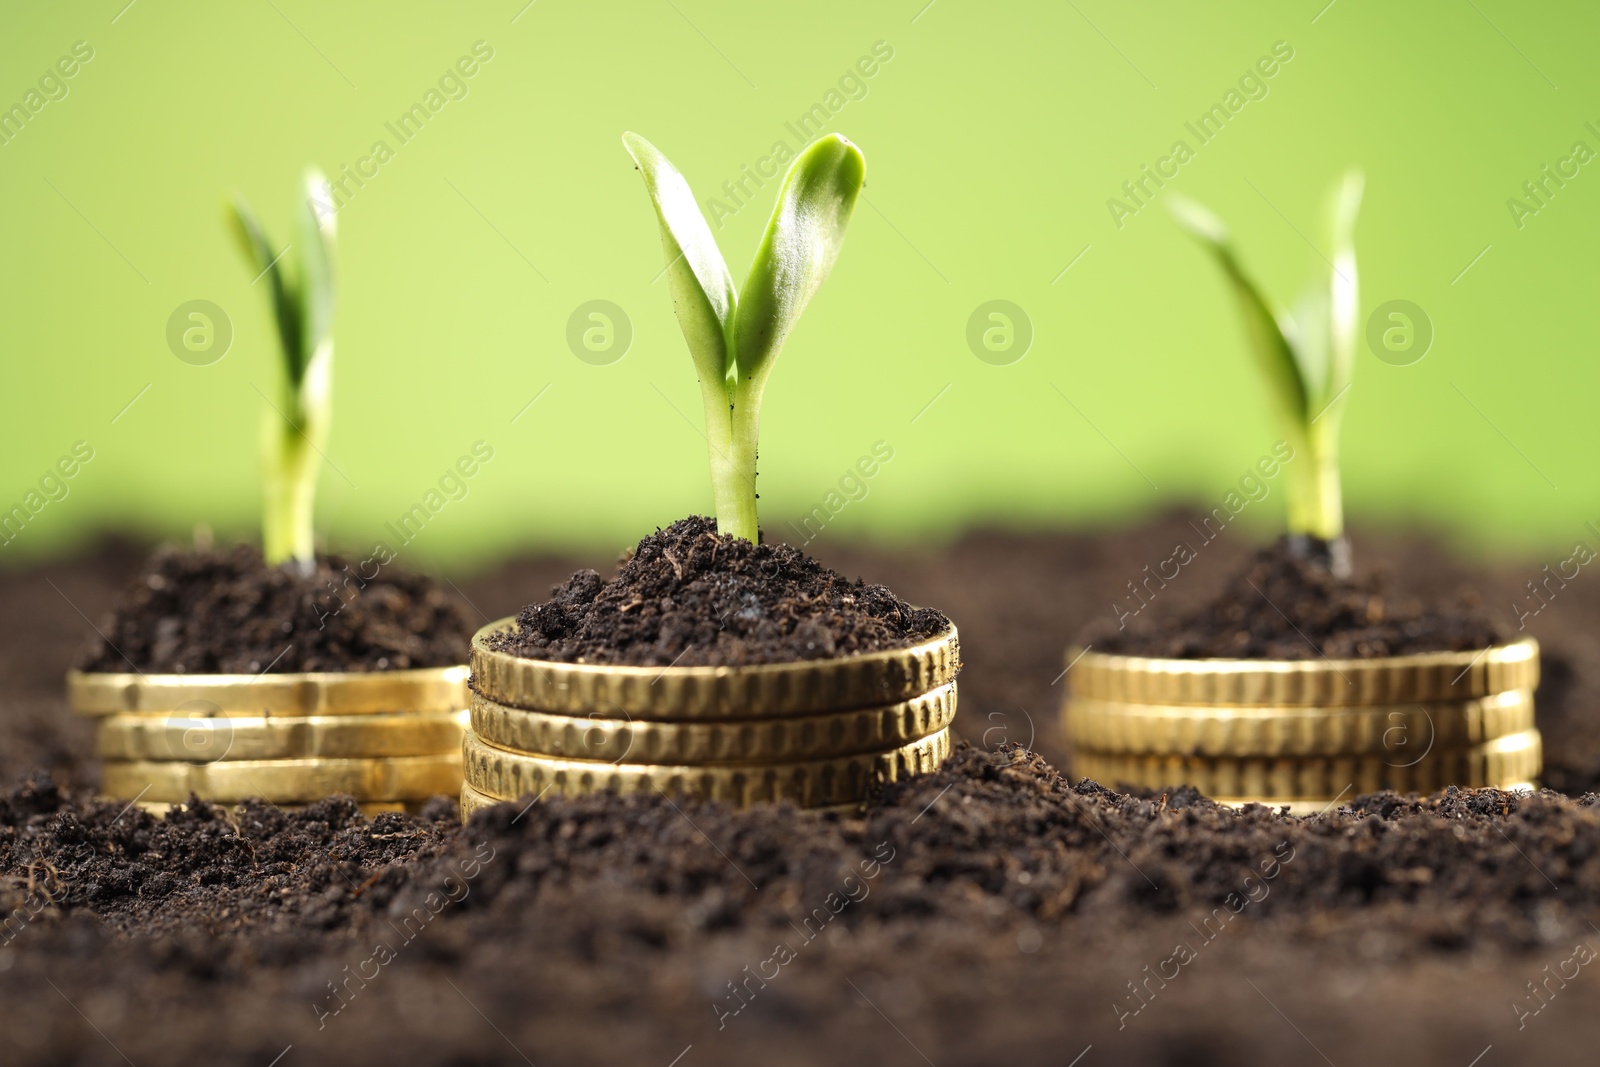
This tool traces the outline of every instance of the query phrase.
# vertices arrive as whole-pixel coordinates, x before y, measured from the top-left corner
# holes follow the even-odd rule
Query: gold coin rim
[[[473,637],[469,659],[472,690],[498,704],[550,712],[610,711],[656,721],[687,719],[740,718],[838,711],[901,702],[953,681],[961,668],[959,633],[953,622],[945,632],[908,647],[825,659],[744,666],[651,667],[555,662],[522,657],[487,648],[488,636],[517,625],[514,615],[484,625]]]
[[[500,804],[513,802],[491,797],[479,791],[468,783],[464,781],[462,785],[458,802],[462,823],[467,822],[471,815],[480,810]]]
[[[370,819],[382,814],[397,813],[419,814],[424,801],[402,801],[386,801],[358,802],[357,806],[362,815]],[[169,813],[186,809],[188,801],[186,797],[184,801],[137,801],[132,806],[158,818],[163,818]],[[285,804],[276,806],[290,812],[304,809],[310,804]],[[209,801],[217,807],[236,806],[243,802]],[[118,803],[120,799],[101,794],[97,799],[109,803]]]
[[[1066,655],[1070,695],[1129,703],[1227,707],[1318,706],[1349,706],[1468,699],[1513,689],[1536,689],[1539,676],[1539,644],[1535,638],[1528,637],[1474,652],[1435,652],[1366,659],[1312,660],[1186,659],[1141,657],[1073,648]]]
[[[461,821],[464,825],[478,811],[500,804],[514,803],[513,801],[501,800],[486,795],[473,788],[470,784],[463,782],[458,803]],[[803,809],[806,813],[820,816],[831,813],[842,814],[851,817],[860,817],[864,814],[865,801],[858,801]]]
[[[798,762],[872,753],[911,744],[949,727],[955,718],[958,700],[955,680],[908,700],[883,706],[789,716],[764,716],[745,719],[682,720],[659,721],[569,714],[514,707],[471,693],[469,699],[470,728],[473,734],[493,747],[512,752],[566,759],[665,765],[716,766]],[[596,729],[608,735],[581,756],[574,753]],[[842,742],[829,738],[836,729],[846,737]],[[774,740],[790,742],[780,747]]]
[[[1516,689],[1460,701],[1350,706],[1225,707],[1143,704],[1074,697],[1065,703],[1062,734],[1073,746],[1105,755],[1184,756],[1228,758],[1276,757],[1303,758],[1397,754],[1383,746],[1392,730],[1420,727],[1424,718],[1431,728],[1426,743],[1458,748],[1485,743],[1536,727],[1534,695],[1530,690]],[[1425,735],[1404,735],[1407,745]]]
[[[466,706],[467,665],[366,672],[309,672],[255,675],[235,674],[142,674],[69,671],[66,676],[68,703],[74,713],[92,717],[128,712],[177,712],[188,702],[212,704],[217,711],[313,715],[348,715],[406,711],[429,712],[460,711]]]
[[[137,799],[153,802],[185,802],[192,792],[204,799],[232,804],[256,797],[276,803],[309,804],[337,794],[351,795],[359,802],[422,800],[435,795],[452,795],[458,791],[461,778],[462,755],[459,751],[419,756],[220,761],[208,763],[186,763],[177,761],[103,760],[101,793],[127,800],[121,789],[106,785],[108,781],[144,782],[133,789]]]
[[[1218,785],[1225,780],[1247,777],[1265,779],[1275,774],[1298,774],[1302,779],[1318,775],[1327,781],[1326,790],[1311,794],[1258,792],[1248,794],[1262,803],[1328,801],[1338,795],[1334,781],[1366,778],[1370,781],[1353,787],[1360,793],[1389,788],[1399,792],[1433,792],[1452,785],[1468,788],[1508,788],[1537,780],[1542,764],[1542,735],[1536,727],[1466,748],[1437,750],[1413,764],[1394,764],[1371,755],[1296,757],[1253,756],[1236,758],[1176,755],[1152,756],[1074,749],[1069,764],[1073,778],[1090,778],[1112,789],[1123,783],[1146,790],[1189,785],[1208,796],[1238,796]],[[1482,768],[1484,781],[1447,781],[1442,763],[1464,759]],[[1424,786],[1373,784],[1373,776],[1418,780],[1429,774]]]
[[[468,724],[467,711],[442,712],[399,712],[341,716],[299,716],[223,713],[216,715],[187,715],[181,712],[123,712],[101,717],[96,722],[95,756],[100,760],[203,763],[252,760],[378,758],[448,754],[459,749],[461,737]],[[162,738],[185,732],[178,720],[196,723],[226,721],[230,747],[225,755],[208,758],[160,743]],[[440,735],[437,741],[414,740],[401,744],[397,739],[420,732]],[[275,749],[271,754],[261,754],[263,745]],[[157,748],[164,748],[167,754],[157,754]]]
[[[1220,805],[1235,808],[1241,808],[1250,804],[1258,804],[1270,807],[1289,807],[1288,815],[1292,817],[1305,817],[1323,814],[1336,810],[1333,802],[1343,798],[1290,798],[1213,796],[1207,798]],[[1508,783],[1485,788],[1494,788],[1503,792],[1537,792],[1538,786],[1532,780]]]
[[[565,796],[592,795],[604,792],[634,793],[662,791],[673,794],[708,795],[702,791],[684,787],[684,782],[717,783],[740,789],[744,776],[757,783],[783,774],[801,784],[802,791],[831,772],[867,765],[867,783],[857,796],[824,796],[822,803],[796,803],[803,807],[843,805],[864,799],[878,783],[885,763],[893,774],[882,783],[900,780],[900,762],[927,763],[929,772],[944,762],[955,745],[949,727],[910,743],[883,750],[827,759],[741,765],[714,765],[634,764],[566,759],[500,749],[469,733],[463,743],[463,782],[484,796],[511,801],[535,791],[521,788],[515,796],[504,795],[483,779],[488,759],[524,768],[527,777],[548,774],[553,781],[537,796],[553,793]],[[732,799],[712,793],[710,797],[745,806],[763,798]],[[575,789],[567,784],[570,776],[579,784]]]

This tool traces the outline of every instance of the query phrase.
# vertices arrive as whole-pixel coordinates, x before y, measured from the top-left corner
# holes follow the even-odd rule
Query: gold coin
[[[1221,806],[1239,808],[1251,804],[1259,804],[1275,808],[1285,808],[1290,816],[1313,816],[1327,813],[1352,802],[1358,794],[1351,792],[1342,797],[1310,800],[1285,800],[1268,797],[1207,797]],[[1497,785],[1496,789],[1507,792],[1534,792],[1538,787],[1530,782]]]
[[[469,733],[464,745],[466,783],[485,795],[505,799],[552,794],[571,796],[609,792],[625,794],[662,792],[671,795],[695,795],[743,807],[760,802],[788,800],[802,807],[834,806],[865,800],[880,785],[934,770],[950,752],[949,730],[942,730],[925,739],[886,751],[824,760],[740,766],[710,765],[660,765],[571,760],[509,752],[487,744]]]
[[[370,818],[387,813],[419,813],[426,801],[424,801],[358,803],[358,808],[363,815]],[[134,806],[160,819],[171,812],[186,810],[187,802],[154,802],[138,801]],[[274,805],[284,810],[292,812],[303,810],[308,805]],[[102,795],[100,799],[114,803],[118,798]]]
[[[464,782],[461,791],[459,803],[462,823],[468,821],[473,814],[480,810],[499,804],[514,803],[510,801],[499,800],[484,794]],[[823,815],[829,813],[836,813],[851,816],[858,816],[862,814],[864,805],[861,801],[846,804],[827,806],[808,809],[808,814]]]
[[[118,798],[184,803],[192,792],[209,801],[232,802],[258,797],[280,804],[315,802],[336,794],[347,794],[362,802],[419,800],[435,795],[454,795],[460,789],[462,760],[459,753],[377,759],[324,759],[225,761],[208,763],[137,761],[106,761],[101,792]]]
[[[67,675],[68,702],[74,712],[88,717],[126,712],[236,712],[297,715],[349,715],[407,711],[439,713],[461,710],[466,706],[466,666],[387,671],[302,673],[250,675],[121,674],[69,671]]]
[[[647,722],[598,714],[582,717],[506,707],[472,693],[470,703],[472,732],[490,744],[511,751],[574,759],[655,764],[693,764],[748,763],[809,760],[896,748],[949,727],[956,710],[956,685],[952,682],[921,696],[886,707],[812,715],[700,722]]]
[[[739,667],[648,667],[561,663],[529,659],[489,649],[486,642],[490,634],[516,625],[509,617],[485,627],[474,636],[470,657],[473,689],[488,700],[504,705],[571,715],[601,714],[655,721],[755,718],[868,708],[901,702],[951,682],[960,668],[959,643],[956,628],[911,647],[829,659]]]
[[[1208,796],[1224,798],[1256,798],[1268,803],[1329,800],[1385,790],[1430,793],[1449,786],[1512,788],[1536,780],[1541,769],[1541,739],[1538,730],[1528,730],[1465,749],[1436,749],[1409,764],[1394,757],[1352,756],[1301,758],[1212,758],[1193,756],[1148,756],[1105,754],[1076,749],[1070,761],[1073,773],[1108,785],[1155,789],[1189,785]]]
[[[1386,706],[1317,708],[1301,707],[1256,708],[1129,704],[1077,698],[1068,701],[1064,720],[1067,739],[1079,748],[1104,754],[1216,756],[1220,757],[1381,755],[1401,763],[1434,747],[1460,749],[1534,728],[1534,696],[1529,690],[1514,690],[1464,701]]]
[[[491,797],[479,792],[470,785],[463,783],[460,794],[460,808],[461,818],[464,823],[476,812],[495,805],[508,802]]]
[[[463,712],[370,714],[351,716],[264,716],[233,714],[201,715],[186,713],[124,713],[103,717],[97,724],[96,755],[103,759],[203,762],[323,757],[372,758],[450,753],[458,751],[468,714]]]
[[[1531,637],[1478,652],[1444,652],[1369,659],[1314,660],[1160,659],[1089,652],[1069,654],[1068,683],[1074,697],[1136,704],[1273,707],[1320,707],[1390,705],[1474,699],[1510,690],[1536,688],[1539,675],[1538,643]]]

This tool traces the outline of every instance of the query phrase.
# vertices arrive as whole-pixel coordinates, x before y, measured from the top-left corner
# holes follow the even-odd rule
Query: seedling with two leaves
[[[1325,206],[1328,272],[1316,280],[1289,311],[1276,307],[1243,268],[1225,225],[1212,212],[1190,201],[1175,197],[1171,204],[1174,217],[1215,257],[1239,301],[1248,335],[1296,451],[1308,461],[1291,465],[1287,473],[1288,523],[1293,548],[1302,555],[1321,560],[1340,576],[1349,574],[1349,548],[1345,540],[1339,468],[1339,429],[1352,380],[1359,312],[1359,292],[1353,233],[1364,186],[1363,174],[1352,169],[1336,183]]]
[[[334,201],[326,179],[313,168],[303,178],[301,203],[296,215],[297,272],[286,265],[291,247],[276,252],[244,197],[235,196],[232,206],[233,229],[258,280],[267,282],[284,371],[278,403],[269,405],[262,422],[263,504],[263,553],[269,565],[292,564],[304,575],[314,568],[313,506],[318,474],[328,435],[331,416],[332,324],[334,308]]]
[[[685,178],[662,153],[638,134],[624,133],[623,142],[641,172],[658,217],[672,296],[678,320],[696,366],[703,399],[718,531],[754,542],[759,538],[756,485],[760,403],[776,358],[795,323],[833,267],[864,178],[864,158],[855,145],[836,133],[820,138],[799,154],[785,175],[776,206],[742,289],[735,291],[731,275]]]

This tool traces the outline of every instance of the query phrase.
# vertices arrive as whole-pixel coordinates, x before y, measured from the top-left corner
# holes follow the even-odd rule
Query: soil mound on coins
[[[1292,551],[1288,536],[1260,550],[1246,568],[1231,579],[1220,595],[1197,610],[1143,625],[1119,617],[1119,627],[1104,622],[1085,632],[1083,640],[1098,651],[1161,658],[1328,659],[1384,657],[1426,652],[1479,650],[1505,640],[1503,631],[1483,616],[1479,600],[1464,590],[1453,604],[1430,609],[1417,601],[1389,598],[1381,574],[1349,579],[1336,577],[1323,562]],[[1160,576],[1147,587],[1134,583],[1145,596],[1159,592]],[[1127,608],[1143,613],[1137,592],[1129,596]]]
[[[541,660],[650,666],[743,665],[813,660],[910,646],[946,630],[950,621],[937,610],[911,607],[885,587],[843,578],[793,546],[754,543],[718,534],[713,519],[691,516],[641,540],[609,582],[592,570],[581,570],[553,590],[549,602],[527,606],[517,615],[518,630],[490,639],[496,650]]]
[[[458,602],[433,581],[372,560],[357,563],[335,554],[318,557],[313,573],[305,577],[290,567],[267,565],[258,548],[241,544],[224,551],[192,551],[169,547],[158,550],[132,585],[123,594],[78,663],[79,669],[98,672],[235,673],[392,670],[464,664],[473,627]]]

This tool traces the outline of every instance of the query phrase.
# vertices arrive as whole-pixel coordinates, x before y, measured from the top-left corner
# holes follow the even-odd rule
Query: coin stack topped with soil
[[[417,808],[431,796],[456,794],[461,784],[460,744],[465,725],[467,620],[458,607],[428,580],[368,561],[358,568],[338,557],[321,557],[310,575],[266,564],[256,549],[243,545],[226,552],[162,550],[117,605],[77,669],[68,674],[68,701],[75,712],[97,719],[96,754],[104,761],[103,794],[159,809],[197,797],[226,803],[259,797],[280,805],[311,803],[337,793],[355,797],[368,812]]]
[[[1538,644],[1530,638],[1508,642],[1471,608],[1432,612],[1385,598],[1378,584],[1334,576],[1324,553],[1306,552],[1285,538],[1263,552],[1212,604],[1163,628],[1107,631],[1086,635],[1087,652],[1071,651],[1065,724],[1076,774],[1144,789],[1190,784],[1215,799],[1233,802],[1264,801],[1313,811],[1338,798],[1383,790],[1428,793],[1447,786],[1531,788],[1542,767],[1541,738],[1535,727],[1533,693],[1539,678]]]
[[[780,799],[811,808],[859,806],[879,785],[938,767],[950,750],[960,652],[955,626],[936,610],[911,608],[883,587],[845,579],[790,546],[760,545],[718,534],[713,520],[694,516],[643,539],[609,583],[590,570],[576,573],[545,602],[479,631],[472,643],[471,724],[464,746],[463,816],[490,804],[527,797],[605,792],[697,795],[741,806]]]

